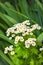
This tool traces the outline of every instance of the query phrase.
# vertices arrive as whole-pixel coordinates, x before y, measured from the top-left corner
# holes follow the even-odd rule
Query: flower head
[[[5,48],[4,52],[6,55],[9,51],[11,55],[14,55],[15,53],[13,47],[13,45],[9,45],[11,46]]]
[[[35,46],[36,46],[36,41],[35,43],[36,39],[34,38],[27,38],[29,39],[25,41],[25,47],[29,46],[30,48],[30,45]]]

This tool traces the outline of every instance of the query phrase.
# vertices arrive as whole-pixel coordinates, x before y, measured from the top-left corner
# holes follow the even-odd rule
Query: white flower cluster
[[[15,41],[14,43],[17,44],[18,42],[19,41],[23,42],[24,40],[25,39],[21,36],[16,36]]]
[[[32,28],[32,30],[38,29],[39,30],[42,28],[37,24],[31,26]]]
[[[31,46],[29,45],[36,46],[36,38],[27,38],[29,39],[25,41],[25,47],[28,48]]]
[[[12,55],[16,54],[15,53],[13,49],[13,45],[9,45],[11,46],[5,48],[4,53],[6,54],[10,51],[11,56]]]
[[[14,43],[17,44],[20,40],[20,42],[24,42],[24,38],[22,38],[26,35],[33,35],[33,31],[37,29],[40,30],[41,28],[38,24],[30,25],[30,21],[28,20],[24,21],[24,22],[13,25],[13,27],[9,28],[8,29],[6,32],[6,33],[10,40],[14,37],[15,37],[15,39]],[[26,48],[29,48],[31,43],[32,46],[34,46],[36,45],[36,41],[35,43],[36,39],[34,38],[29,38],[29,39],[25,41],[25,44]],[[19,35],[18,37],[17,33],[18,35],[20,32],[21,36]]]
[[[43,46],[38,50],[43,51]]]
[[[11,37],[9,38],[11,39],[13,38],[10,38],[15,36],[15,34],[22,33],[22,34],[24,37],[27,33],[27,35],[36,29],[40,30],[42,28],[37,24],[33,24],[35,25],[30,26],[30,24],[29,20],[24,21],[23,23],[19,23],[12,26],[14,27],[8,28],[8,30],[6,32],[8,37],[9,35],[10,37],[10,33],[12,33]]]

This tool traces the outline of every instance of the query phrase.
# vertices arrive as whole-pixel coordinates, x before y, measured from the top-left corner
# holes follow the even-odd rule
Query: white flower
[[[13,48],[13,45],[10,45],[9,48]]]
[[[37,24],[35,24],[31,26],[32,28],[32,30],[38,29],[39,31],[41,28],[42,27]]]
[[[30,24],[29,20],[27,20],[22,23],[25,25],[30,25]]]
[[[10,30],[11,33],[14,33],[14,27],[11,27]]]
[[[25,47],[28,48],[30,47],[30,44],[28,40],[26,40],[25,43]]]
[[[15,44],[19,43],[17,42],[19,41],[14,41]]]
[[[36,46],[36,42],[32,42],[32,46]]]
[[[10,47],[6,47],[5,50],[7,51],[9,48]]]
[[[26,30],[26,26],[21,23],[17,28],[17,31],[21,32],[20,33],[25,31]]]
[[[7,32],[6,30],[6,35],[9,36],[10,34],[10,28],[8,28]]]
[[[14,37],[15,35],[16,34],[12,34],[11,37]]]
[[[13,55],[16,53],[13,51],[11,51],[10,54]]]
[[[41,28],[41,26],[38,26],[37,29],[40,30]]]
[[[23,42],[24,40],[22,36],[20,36],[20,41]]]
[[[29,43],[25,43],[25,47],[28,48],[30,47],[30,44]]]
[[[4,49],[4,53],[7,54],[9,52],[5,50]]]
[[[11,51],[13,50],[13,45],[10,45],[8,50]]]
[[[38,50],[43,51],[43,46]]]
[[[20,37],[18,36],[15,37],[15,42],[13,43],[17,44],[20,39]]]
[[[11,34],[9,32],[5,35],[9,36]]]
[[[37,24],[35,24],[31,26],[33,31],[34,30],[37,28]]]
[[[33,35],[32,31],[31,33],[30,31],[30,35]]]
[[[28,39],[29,43],[33,46],[36,46],[36,41],[35,43],[36,39],[37,38],[30,38]]]
[[[8,49],[10,48],[6,47],[4,51],[5,55],[6,54],[8,53]]]
[[[9,40],[13,39],[11,38],[13,37],[9,37]]]
[[[23,34],[22,32],[22,36],[29,35],[29,33],[28,32],[24,32]]]
[[[8,28],[6,32],[7,33],[11,32],[10,31],[10,28]]]
[[[27,28],[27,32],[32,32],[32,29],[31,28]]]

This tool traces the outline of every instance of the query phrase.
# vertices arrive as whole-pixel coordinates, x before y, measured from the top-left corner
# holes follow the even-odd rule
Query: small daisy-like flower
[[[32,31],[31,33],[30,31],[30,35],[33,35]]]
[[[22,35],[22,36],[29,35],[29,33],[28,32],[24,32]]]
[[[7,54],[9,52],[5,50],[4,49],[4,53]]]
[[[36,41],[36,38],[32,38],[33,41]]]
[[[9,36],[11,34],[9,32],[5,35]]]
[[[16,53],[13,51],[11,51],[10,54],[13,55]]]
[[[30,47],[30,44],[28,40],[26,40],[25,43],[25,47],[28,48]]]
[[[11,37],[14,37],[15,35],[16,34],[12,34]]]
[[[6,30],[6,35],[9,36],[10,34],[10,28],[8,28],[7,32]]]
[[[31,28],[27,28],[27,32],[32,32],[32,29]]]
[[[8,50],[11,51],[13,50],[13,45],[10,45]]]
[[[38,50],[43,51],[43,46]]]
[[[36,28],[39,30],[42,28],[37,24],[35,24]]]
[[[20,41],[23,42],[24,40],[22,36],[20,36]]]
[[[6,54],[8,53],[8,49],[10,48],[6,47],[4,51],[5,55]]]
[[[8,50],[9,48],[10,47],[6,47],[5,50]]]
[[[32,46],[36,46],[36,42],[32,42]]]
[[[8,28],[6,32],[7,33],[11,32],[10,31],[10,28]]]
[[[41,28],[41,26],[38,26],[37,29],[40,30]]]
[[[36,46],[36,38],[29,38],[28,40],[29,42],[32,46]]]
[[[27,44],[25,41],[25,47],[28,48],[30,47],[30,45],[27,41]]]
[[[22,36],[25,36],[27,34],[23,33]]]
[[[11,33],[14,33],[14,27],[11,27],[10,30]]]
[[[18,36],[15,37],[15,42],[13,43],[17,44],[20,39],[20,37]]]
[[[9,40],[13,39],[11,38],[13,37],[9,37]]]
[[[25,25],[30,25],[30,24],[29,20],[27,20],[22,23]]]

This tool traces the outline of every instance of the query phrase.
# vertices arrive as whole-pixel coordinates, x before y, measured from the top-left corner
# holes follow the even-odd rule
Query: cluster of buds
[[[13,49],[13,45],[9,45],[11,46],[5,48],[4,52],[6,55],[9,51],[11,55],[14,55],[15,53]]]

